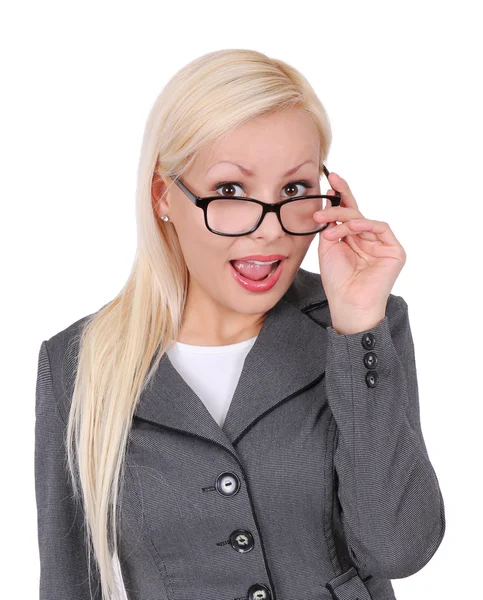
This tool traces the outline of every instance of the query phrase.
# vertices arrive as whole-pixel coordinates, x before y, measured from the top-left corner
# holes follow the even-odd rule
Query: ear
[[[152,179],[151,190],[151,195],[153,208],[156,214],[160,217],[164,214],[168,205],[166,199],[160,200],[161,197],[164,193],[167,187],[165,178],[161,176],[155,171],[154,171]],[[162,210],[162,205],[164,205],[164,210]]]

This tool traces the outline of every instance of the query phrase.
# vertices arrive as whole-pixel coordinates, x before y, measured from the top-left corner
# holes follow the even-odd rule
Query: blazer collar
[[[304,313],[327,302],[321,283],[320,275],[299,268],[292,284],[285,294],[268,312],[258,336],[246,357],[223,427],[220,428],[202,401],[180,375],[165,352],[154,375],[143,391],[134,412],[134,417],[165,427],[206,439],[224,447],[231,453],[236,455],[235,445],[248,428],[279,403],[321,379],[325,373],[327,338],[327,330]]]

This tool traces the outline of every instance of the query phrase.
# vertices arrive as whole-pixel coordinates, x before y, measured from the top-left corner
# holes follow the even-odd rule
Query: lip
[[[242,257],[231,259],[232,260],[258,260],[262,261],[281,260],[283,261],[286,257],[285,255],[277,254],[274,254],[270,255],[253,255]]]
[[[249,280],[244,277],[234,269],[233,265],[229,262],[230,269],[235,280],[246,290],[252,292],[262,292],[267,291],[274,287],[281,276],[283,271],[283,267],[286,261],[286,256],[281,259],[271,259],[273,260],[281,260],[277,268],[268,280],[258,281]],[[236,260],[243,260],[241,259],[233,259]]]

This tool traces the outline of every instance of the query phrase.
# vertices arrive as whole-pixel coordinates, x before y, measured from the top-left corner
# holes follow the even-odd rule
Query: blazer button
[[[373,369],[377,366],[378,362],[377,356],[375,352],[369,352],[364,355],[363,361],[364,359],[364,365],[369,369]]]
[[[239,491],[240,487],[240,481],[238,477],[235,473],[231,472],[222,472],[217,478],[215,484],[216,489],[221,495],[226,496],[230,496],[235,495]]]
[[[372,333],[368,332],[363,335],[361,341],[363,347],[367,350],[371,350],[374,348],[375,344],[375,337]]]
[[[244,553],[248,552],[252,550],[254,546],[254,539],[252,535],[248,530],[238,529],[231,533],[230,537],[230,541],[231,545],[237,552]]]
[[[248,593],[248,600],[271,600],[272,596],[271,592],[270,592],[269,588],[262,584],[254,584],[249,588]]]
[[[376,386],[378,382],[378,373],[375,371],[370,370],[366,374],[366,378],[365,376],[367,387],[372,388],[376,387]]]

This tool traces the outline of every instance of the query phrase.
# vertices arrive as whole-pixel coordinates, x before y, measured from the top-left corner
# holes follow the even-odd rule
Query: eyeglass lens
[[[256,225],[262,214],[262,206],[257,203],[238,199],[217,199],[209,203],[207,211],[207,218],[210,228],[221,233],[232,234],[240,234],[248,232]],[[293,233],[306,233],[317,232],[325,226],[313,218],[313,212],[325,209],[329,200],[325,198],[313,197],[297,200],[282,205],[280,214],[282,223],[286,229]]]

